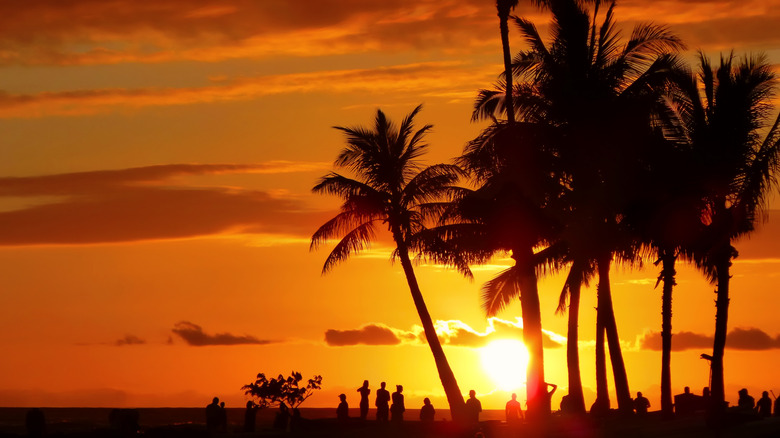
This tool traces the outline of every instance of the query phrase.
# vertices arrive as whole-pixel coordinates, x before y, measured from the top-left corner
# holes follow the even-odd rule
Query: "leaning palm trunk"
[[[523,330],[524,342],[529,351],[529,360],[527,370],[527,382],[528,418],[533,421],[540,421],[549,416],[551,408],[544,376],[544,358],[541,316],[537,279],[533,264],[533,250],[530,246],[521,251],[513,250],[512,256],[521,272],[519,282],[520,298],[523,321]]]
[[[671,384],[671,360],[672,338],[672,292],[675,285],[675,276],[676,272],[674,268],[676,259],[673,250],[667,249],[662,249],[661,254],[662,270],[660,279],[663,283],[662,302],[662,329],[661,333],[662,343],[661,397],[661,409],[664,416],[671,416],[673,413],[673,402]]]
[[[578,318],[582,281],[577,262],[572,265],[567,286],[569,293],[569,309],[567,329],[567,361],[569,396],[569,405],[573,413],[580,414],[585,412],[585,406],[583,393],[579,360],[578,335]]]
[[[403,240],[400,230],[394,230],[393,235],[397,247],[397,251],[419,317],[424,330],[425,337],[433,355],[439,376],[449,404],[452,419],[456,421],[464,421],[465,402],[452,370],[445,355],[426,305],[419,287],[409,255],[407,247]]]
[[[611,294],[611,289],[609,277],[609,273],[611,261],[611,255],[607,255],[600,258],[598,265],[599,278],[598,297],[598,312],[602,314],[602,322],[609,350],[619,411],[626,413],[633,413],[633,406],[629,388],[626,370],[622,354],[615,318]]]

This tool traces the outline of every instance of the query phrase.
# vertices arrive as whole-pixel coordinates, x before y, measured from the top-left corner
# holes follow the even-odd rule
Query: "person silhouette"
[[[246,404],[246,408],[244,418],[244,432],[254,432],[256,425],[256,416],[259,406],[255,404],[252,400],[248,400]]]
[[[38,408],[33,408],[26,412],[25,421],[25,425],[27,430],[28,436],[33,437],[40,437],[44,436],[45,432],[45,416],[42,410]]]
[[[469,399],[465,402],[466,414],[466,418],[470,423],[477,424],[479,421],[479,415],[482,410],[481,402],[476,398],[476,394],[475,390],[469,390]]]
[[[780,416],[780,398],[775,398],[773,412],[775,417],[776,416]],[[774,392],[773,395],[774,397]]]
[[[420,410],[419,418],[420,416],[420,421],[425,422],[434,422],[435,410],[429,398],[425,397],[424,400],[424,404]]]
[[[768,417],[771,415],[772,405],[772,401],[769,397],[769,393],[767,391],[763,391],[762,396],[758,401],[756,405],[756,410],[757,414],[761,417]]]
[[[647,398],[643,396],[642,392],[637,392],[637,397],[633,401],[633,406],[636,413],[640,416],[646,416],[650,406],[650,402]]]
[[[225,403],[223,400],[219,405],[219,409],[218,414],[219,412],[218,426],[219,430],[224,431],[222,432],[226,431],[227,427],[227,413],[225,407]]]
[[[337,418],[340,422],[344,422],[348,421],[349,417],[348,410],[348,404],[346,400],[346,395],[342,393],[338,396],[340,400],[340,402],[337,408]]]
[[[391,395],[386,389],[386,382],[380,382],[380,388],[376,392],[376,396],[375,405],[377,409],[376,416],[377,421],[382,422],[387,422],[389,414],[389,403],[391,399]]]
[[[738,402],[738,406],[741,410],[752,411],[755,407],[755,401],[753,397],[749,395],[746,388],[742,388],[742,389],[738,391],[739,397]]]
[[[511,399],[506,403],[505,410],[506,420],[507,424],[515,424],[525,417],[524,416],[521,406],[520,402],[517,401],[517,397],[516,393],[511,393]]]
[[[280,402],[278,411],[274,417],[273,428],[281,430],[286,430],[290,417],[289,410],[288,406],[284,402]]]
[[[368,386],[369,386],[368,380],[364,380],[363,385],[356,390],[359,392],[361,397],[359,405],[360,409],[360,419],[365,420],[367,416],[369,408],[369,395],[371,391]]]
[[[206,410],[206,423],[208,431],[215,431],[219,429],[219,425],[221,418],[219,401],[219,397],[214,397],[211,404],[207,405]]]
[[[391,421],[394,422],[402,422],[405,409],[403,391],[403,385],[396,385],[397,390],[392,395],[392,403],[390,407]]]

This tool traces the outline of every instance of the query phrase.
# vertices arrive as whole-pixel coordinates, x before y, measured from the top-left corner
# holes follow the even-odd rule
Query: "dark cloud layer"
[[[340,330],[330,329],[326,331],[325,336],[326,343],[331,346],[371,345],[396,345],[402,342],[401,337],[392,329],[383,325],[373,324],[369,324],[358,329],[348,330]]]
[[[194,346],[243,345],[247,344],[264,345],[273,342],[268,340],[261,340],[253,336],[247,335],[235,335],[228,333],[218,333],[213,335],[205,333],[201,326],[195,324],[188,321],[182,321],[175,324],[172,332],[181,338],[189,345]]]
[[[109,171],[90,172],[22,178],[0,178],[0,196],[28,197],[37,196],[51,196],[59,198],[46,204],[15,210],[0,212],[0,245],[73,244],[105,243],[194,237],[232,232],[263,233],[309,236],[325,215],[309,211],[298,201],[278,198],[261,191],[219,187],[180,187],[166,184],[165,180],[174,176],[205,174],[224,172],[258,172],[258,167],[234,165],[171,165]]]
[[[780,348],[780,336],[772,337],[765,332],[757,328],[736,328],[728,333],[726,348],[738,350],[767,350]],[[711,335],[699,334],[691,332],[681,332],[673,335],[672,340],[672,351],[681,351],[695,349],[705,349],[712,348],[714,337]],[[641,336],[638,340],[638,347],[656,351],[660,351],[662,346],[661,335],[659,332],[650,332]]]

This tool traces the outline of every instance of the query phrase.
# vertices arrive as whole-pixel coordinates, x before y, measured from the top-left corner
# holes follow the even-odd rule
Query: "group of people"
[[[396,391],[391,394],[386,388],[386,382],[381,382],[380,387],[376,392],[375,404],[376,410],[376,420],[380,422],[402,422],[405,409],[405,405],[402,385],[396,385]],[[368,417],[369,403],[369,396],[371,392],[368,380],[364,380],[363,385],[356,390],[360,395],[360,419],[364,420]],[[349,409],[345,394],[339,394],[340,403],[337,408],[337,418],[342,421],[349,419],[348,410]],[[429,399],[425,398],[426,403],[421,411],[421,421],[425,415],[426,422],[429,416],[432,421],[435,412]]]
[[[227,428],[227,415],[225,407],[225,402],[220,402],[219,397],[214,397],[211,404],[206,406],[206,421],[207,429],[212,432],[219,431],[225,431]]]
[[[396,391],[391,394],[386,388],[386,382],[380,382],[380,388],[376,390],[376,395],[374,405],[376,409],[376,421],[381,422],[400,422],[404,420],[405,405],[402,385],[396,385]],[[367,420],[369,407],[369,396],[371,392],[368,380],[364,380],[363,385],[356,390],[360,395],[360,420]],[[469,417],[474,423],[478,422],[479,414],[482,410],[481,403],[476,397],[476,392],[472,389],[469,393],[469,398],[466,402],[466,407]],[[425,397],[418,418],[423,422],[433,422],[435,417],[435,409],[430,399]],[[337,410],[337,419],[344,422],[349,419],[347,398],[345,393],[338,396],[340,400]]]
[[[780,399],[775,398],[774,402],[769,396],[769,391],[762,391],[762,397],[756,402],[754,398],[748,394],[747,388],[742,388],[738,393],[739,397],[737,407],[737,409],[746,412],[753,412],[760,417],[767,417],[772,416],[774,411],[774,416],[780,416]]]

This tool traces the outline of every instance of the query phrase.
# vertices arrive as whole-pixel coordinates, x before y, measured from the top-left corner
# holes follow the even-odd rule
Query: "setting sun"
[[[512,339],[500,339],[491,342],[486,346],[481,349],[481,357],[483,368],[499,389],[507,391],[515,390],[525,384],[526,376],[526,370],[529,358],[528,352],[525,345],[521,341]]]

